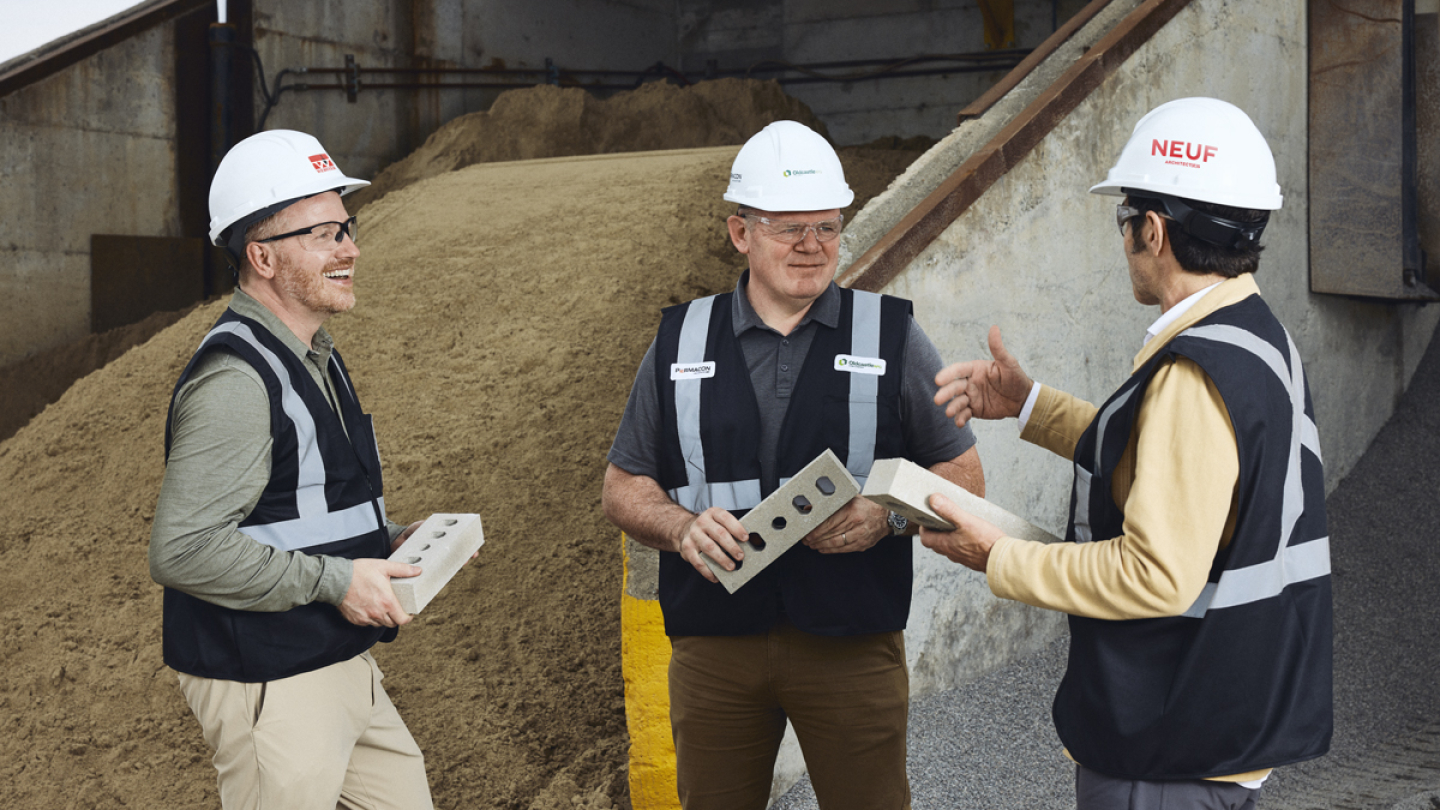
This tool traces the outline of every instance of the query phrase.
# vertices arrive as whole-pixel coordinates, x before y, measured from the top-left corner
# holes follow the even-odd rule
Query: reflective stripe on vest
[[[1089,519],[1090,493],[1092,474],[1077,462],[1075,466],[1075,498],[1074,517],[1076,542],[1089,542],[1093,539]],[[1136,387],[1132,387],[1122,395],[1118,397],[1099,415],[1098,420],[1094,469],[1098,472],[1102,468],[1101,456],[1104,445],[1105,434],[1111,419],[1125,404],[1135,392]]]
[[[1330,575],[1329,537],[1313,538],[1291,545],[1290,540],[1304,507],[1301,462],[1301,451],[1309,451],[1319,460],[1318,432],[1314,423],[1305,413],[1305,388],[1304,375],[1297,348],[1285,329],[1289,366],[1275,347],[1247,330],[1227,325],[1209,325],[1187,329],[1180,336],[1223,343],[1246,350],[1260,358],[1277,376],[1289,395],[1292,407],[1292,429],[1282,504],[1282,525],[1276,556],[1268,562],[1222,572],[1219,583],[1208,583],[1195,603],[1182,616],[1201,618],[1207,611],[1256,602],[1278,596],[1288,585]]]
[[[285,551],[302,549],[346,540],[376,530],[376,504],[382,519],[385,513],[383,497],[334,512],[330,510],[325,492],[326,470],[319,446],[314,418],[298,392],[293,387],[288,370],[282,361],[256,337],[249,326],[239,320],[218,324],[207,336],[201,348],[215,335],[228,333],[245,341],[263,358],[279,381],[282,409],[294,426],[297,436],[297,476],[296,507],[299,517],[291,520],[243,526],[240,531],[261,543]],[[343,380],[349,391],[349,382],[335,365],[335,376]]]
[[[879,377],[868,374],[851,374],[849,407],[850,431],[846,467],[863,489],[874,460],[877,426],[877,401]],[[853,290],[852,342],[850,354],[862,357],[879,358],[880,352],[881,294]]]
[[[751,510],[762,501],[759,479],[728,482],[710,482],[706,480],[705,457],[701,433],[701,378],[673,380],[678,437],[687,472],[688,485],[668,491],[669,496],[678,504],[695,513],[716,506],[732,511]],[[850,374],[849,418],[850,432],[846,467],[863,487],[874,460],[878,422],[878,377],[870,374]],[[878,357],[880,353],[881,294],[852,290],[853,311],[850,355]],[[688,306],[682,323],[676,360],[679,365],[704,363],[712,311],[716,296],[694,300]]]
[[[1328,536],[1293,544],[1288,543],[1304,507],[1300,450],[1307,450],[1320,460],[1317,425],[1305,413],[1305,388],[1303,371],[1294,342],[1285,330],[1290,360],[1289,366],[1276,348],[1250,331],[1230,325],[1207,325],[1187,329],[1178,336],[1224,343],[1253,353],[1274,372],[1289,395],[1292,407],[1292,433],[1283,494],[1281,534],[1275,557],[1263,563],[1222,572],[1219,583],[1207,583],[1194,604],[1180,615],[1191,618],[1202,618],[1208,610],[1249,604],[1278,596],[1290,584],[1330,575]],[[1089,519],[1090,473],[1076,463],[1075,541],[1092,541]],[[1098,417],[1094,470],[1101,470],[1101,455],[1109,422],[1140,386],[1134,386],[1117,398]]]

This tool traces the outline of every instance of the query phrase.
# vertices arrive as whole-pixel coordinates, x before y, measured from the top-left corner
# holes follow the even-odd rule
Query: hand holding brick
[[[864,496],[927,528],[947,532],[956,528],[929,508],[929,496],[937,493],[945,496],[962,509],[994,525],[1008,536],[1048,543],[1058,541],[1057,537],[1019,517],[979,497],[948,480],[904,459],[875,460],[863,492]]]
[[[483,530],[479,514],[453,514],[437,513],[428,518],[388,559],[420,566],[423,570],[419,576],[404,578],[391,578],[391,585],[402,608],[411,615],[419,613],[455,575],[484,543]]]

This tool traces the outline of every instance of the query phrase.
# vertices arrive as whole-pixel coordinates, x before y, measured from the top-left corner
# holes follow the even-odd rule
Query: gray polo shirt
[[[840,289],[832,282],[788,336],[764,324],[747,299],[742,275],[731,301],[732,319],[759,406],[762,433],[758,450],[764,492],[778,488],[777,451],[780,431],[794,386],[819,325],[838,327],[841,305]],[[907,444],[916,455],[909,460],[926,467],[956,458],[976,443],[970,427],[958,428],[932,400],[938,389],[933,380],[943,365],[939,352],[911,317],[902,367],[901,422]],[[607,459],[630,474],[657,478],[661,425],[654,373],[655,344],[652,340],[638,371],[615,439]]]
[[[250,538],[238,525],[250,514],[269,481],[272,444],[270,402],[262,377],[247,363],[229,352],[213,351],[204,356],[176,395],[171,421],[172,441],[162,488],[156,508],[149,551],[151,573],[156,582],[230,609],[274,612],[317,601],[339,605],[348,589],[354,567],[349,559],[278,550]],[[228,308],[263,325],[297,355],[335,409],[335,391],[327,369],[334,342],[322,327],[313,338],[313,348],[304,344],[276,315],[250,295],[236,290]],[[387,521],[392,541],[404,527]]]

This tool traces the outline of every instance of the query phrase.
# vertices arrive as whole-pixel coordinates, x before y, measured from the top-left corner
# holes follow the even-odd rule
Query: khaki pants
[[[669,678],[672,731],[676,747],[678,796],[685,810],[764,810],[768,801],[775,761],[788,717],[797,735],[822,810],[901,810],[909,807],[910,796],[905,767],[908,700],[908,680],[901,632],[844,637],[811,636],[783,621],[765,635],[712,637],[673,637]]]
[[[179,674],[181,689],[214,753],[221,801],[225,810],[332,810],[337,807],[370,810],[429,810],[433,807],[420,750],[380,684],[383,676],[370,653],[314,671],[267,683],[244,683]]]

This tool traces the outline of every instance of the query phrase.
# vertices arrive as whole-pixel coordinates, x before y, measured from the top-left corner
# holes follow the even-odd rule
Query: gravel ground
[[[1436,528],[1440,521],[1440,344],[1434,339],[1398,409],[1361,460],[1328,499],[1335,605],[1335,732],[1331,754],[1318,760],[1280,769],[1267,782],[1259,805],[1265,810],[1384,810],[1398,806],[1430,807],[1427,794],[1440,789],[1440,603],[1435,597],[1440,568]],[[986,808],[990,810],[1043,810],[1073,807],[1073,768],[1063,756],[1048,715],[1050,702],[1065,665],[1064,639],[1041,652],[962,688],[916,700],[911,704],[909,769],[914,808]],[[807,778],[774,803],[775,810],[814,810],[817,805]]]

